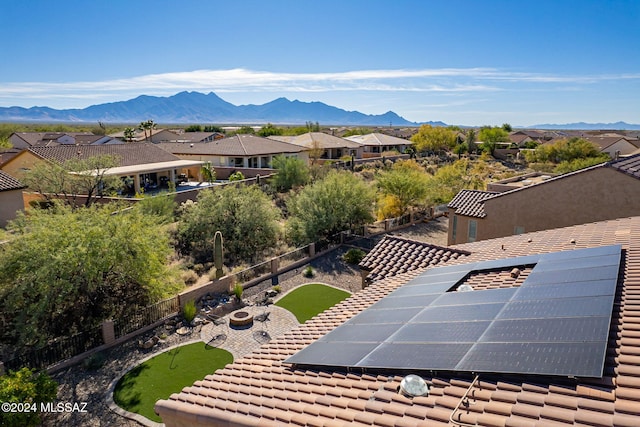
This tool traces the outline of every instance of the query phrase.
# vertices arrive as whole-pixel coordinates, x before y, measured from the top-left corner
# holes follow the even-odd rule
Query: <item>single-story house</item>
[[[513,427],[530,426],[637,427],[640,399],[640,217],[636,216],[459,245],[454,248],[470,254],[422,269],[383,278],[289,332],[275,338],[251,353],[156,403],[155,408],[166,427],[243,426],[343,426],[406,427],[470,426]]]
[[[394,151],[403,154],[406,148],[412,144],[411,141],[377,132],[364,135],[355,135],[343,138],[351,141],[363,145],[363,158],[372,157],[380,157],[382,153]]]
[[[156,145],[182,159],[209,162],[215,167],[256,168],[271,168],[273,158],[279,155],[299,158],[306,162],[308,158],[308,153],[304,147],[293,144],[249,134],[239,134],[205,143],[185,143],[181,142],[171,143],[160,143]]]
[[[627,156],[636,153],[640,147],[640,144],[638,140],[619,136],[586,136],[583,138],[598,146],[601,152],[606,153],[613,159],[615,159],[621,156]]]
[[[102,155],[113,155],[118,161],[117,166],[110,168],[106,175],[120,177],[124,180],[131,182],[133,191],[138,192],[146,186],[157,187],[164,181],[176,182],[178,175],[193,176],[198,176],[201,166],[205,162],[194,160],[183,160],[151,143],[137,143],[131,144],[72,146],[66,145],[33,147],[23,151],[2,165],[1,169],[18,180],[39,162],[44,161],[63,163],[71,159],[85,159]]]
[[[274,135],[267,137],[270,139],[281,141],[303,147],[309,152],[309,156],[313,161],[314,158],[326,160],[337,159],[347,156],[352,156],[357,159],[363,158],[363,147],[361,144],[342,138],[331,135],[321,132],[309,132],[304,134],[296,136],[282,136]],[[313,152],[317,150],[318,154]]]
[[[24,209],[24,204],[22,191],[27,187],[10,175],[0,170],[0,227],[5,227],[8,221],[14,219],[18,211]]]
[[[95,135],[89,132],[14,132],[9,136],[9,140],[14,148],[25,149],[32,147],[43,146],[68,145],[89,145],[118,144],[122,142],[109,136],[101,135]]]
[[[461,190],[448,205],[449,225],[448,245],[451,245],[573,225],[637,215],[640,211],[640,154],[629,157],[614,160],[570,173],[557,176],[541,175],[536,177],[526,176],[521,180],[513,178],[487,186],[498,191]]]

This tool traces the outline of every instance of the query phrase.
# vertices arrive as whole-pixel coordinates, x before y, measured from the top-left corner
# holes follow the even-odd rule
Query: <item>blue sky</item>
[[[279,97],[324,103],[369,114],[380,114],[391,110],[411,121],[443,121],[448,124],[525,126],[542,123],[617,122],[640,123],[640,1],[634,0],[527,0],[389,0],[272,0],[268,1],[142,0],[7,0],[0,7],[0,49],[4,62],[0,70],[0,106],[75,108],[133,98],[141,94],[167,96],[183,91],[213,92],[233,104],[261,104]]]

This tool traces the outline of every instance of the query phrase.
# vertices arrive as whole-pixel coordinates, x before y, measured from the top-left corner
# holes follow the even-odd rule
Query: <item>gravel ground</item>
[[[86,412],[43,414],[43,426],[112,426],[131,427],[140,426],[137,422],[124,418],[109,409],[106,398],[111,383],[127,369],[153,354],[161,352],[173,346],[194,340],[194,335],[181,336],[171,332],[166,339],[151,350],[141,350],[137,344],[137,339],[145,339],[165,332],[164,327],[160,327],[135,339],[104,352],[104,364],[97,370],[87,369],[81,364],[63,370],[53,375],[59,386],[57,402],[86,403]],[[302,273],[306,265],[280,275],[278,284],[284,293],[300,285],[307,283],[327,283],[354,293],[361,290],[361,277],[358,267],[349,265],[342,260],[340,256],[349,248],[341,247],[309,263],[314,269],[316,274],[311,278],[304,277]],[[392,234],[440,245],[446,245],[446,218],[415,225]],[[258,299],[264,295],[264,291],[272,287],[272,283],[270,279],[246,290],[243,297],[249,301]]]

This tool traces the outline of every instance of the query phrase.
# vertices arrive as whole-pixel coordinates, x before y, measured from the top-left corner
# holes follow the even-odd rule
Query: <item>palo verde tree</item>
[[[287,206],[290,216],[287,225],[287,236],[293,243],[298,244],[310,243],[318,239],[329,237],[339,232],[351,229],[373,221],[373,207],[375,199],[375,190],[359,177],[349,172],[331,171],[327,176],[304,188],[287,202]]]
[[[390,170],[380,172],[377,176],[377,183],[380,193],[378,204],[378,219],[397,217],[406,214],[411,207],[419,206],[424,204],[428,193],[428,183],[430,179],[430,175],[414,160],[400,161],[395,163]]]
[[[450,150],[456,145],[457,132],[448,128],[438,126],[434,127],[430,125],[422,125],[416,134],[410,138],[418,152],[440,152]]]
[[[41,344],[54,337],[66,336],[95,327],[105,319],[121,317],[160,299],[171,295],[178,290],[177,275],[166,264],[172,251],[168,234],[158,223],[155,216],[145,215],[139,209],[127,209],[113,204],[74,209],[56,202],[49,210],[31,209],[28,214],[20,214],[9,226],[15,237],[0,247],[0,324],[5,325],[0,330],[0,341],[18,348]]]
[[[190,205],[183,213],[178,228],[178,238],[180,250],[186,254],[190,254],[198,262],[211,261],[214,248],[214,234],[220,230],[224,234],[225,254],[228,261],[252,261],[268,249],[273,247],[278,239],[280,232],[279,222],[280,214],[270,198],[256,186],[228,185],[223,188],[209,189],[201,191],[195,204]]]
[[[482,141],[482,149],[487,152],[493,156],[498,142],[509,142],[509,132],[502,127],[495,127],[485,126],[480,129],[478,136],[479,141]]]
[[[56,398],[58,385],[46,372],[41,372],[37,373],[33,370],[26,367],[16,371],[10,371],[6,374],[0,376],[0,402],[17,403],[23,405],[28,405],[27,410],[18,411],[12,412],[4,410],[0,412],[0,425],[7,427],[27,427],[41,425],[40,410],[40,404],[43,403],[51,402]],[[29,410],[35,407],[38,410]]]
[[[30,189],[41,194],[46,200],[61,199],[74,206],[83,205],[87,207],[91,206],[97,199],[115,192],[124,185],[119,178],[108,174],[109,170],[119,164],[118,157],[111,155],[101,155],[82,159],[71,159],[61,164],[56,162],[42,161],[37,163],[30,171],[23,174],[20,178]],[[80,195],[84,199],[83,203],[79,203]]]
[[[285,192],[295,187],[304,185],[308,183],[310,179],[310,170],[305,161],[296,157],[288,157],[281,155],[279,155],[273,158],[272,167],[277,171],[276,175],[272,179],[272,184],[276,189],[278,191]]]
[[[573,137],[575,138],[561,139],[553,143],[542,144],[533,150],[525,152],[525,159],[529,162],[529,166],[537,170],[541,170],[559,173],[566,173],[608,161],[610,158],[608,154],[600,151],[597,145],[583,138]]]

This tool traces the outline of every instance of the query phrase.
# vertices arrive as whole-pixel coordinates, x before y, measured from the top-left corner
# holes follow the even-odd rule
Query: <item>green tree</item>
[[[272,124],[268,123],[260,129],[256,134],[262,137],[267,137],[273,135],[282,135],[284,131],[280,128],[276,127]]]
[[[0,376],[0,402],[17,403],[24,404],[35,405],[36,411],[30,411],[12,412],[4,411],[0,412],[0,425],[8,427],[23,427],[36,426],[41,424],[40,413],[40,404],[43,403],[51,402],[56,398],[58,385],[46,372],[35,373],[35,371],[25,367],[17,371],[9,371],[7,374]],[[34,408],[31,405],[29,409]]]
[[[154,121],[150,119],[151,120],[144,121],[140,123],[139,128],[139,129],[144,131],[145,138],[145,142],[147,142],[152,136],[153,129],[155,129],[157,125]]]
[[[472,154],[476,152],[476,134],[475,130],[471,129],[467,133],[466,137],[466,141],[467,149],[468,153]]]
[[[135,134],[135,129],[130,127],[128,127],[124,129],[123,134],[127,142],[132,142],[134,138]]]
[[[493,127],[485,126],[480,129],[478,136],[478,140],[482,141],[482,149],[488,152],[493,156],[497,143],[502,142],[510,142],[509,133],[501,127]]]
[[[255,134],[255,130],[250,126],[243,126],[234,132],[237,134],[251,134],[251,135]]]
[[[285,192],[296,186],[301,186],[307,184],[310,179],[310,170],[306,162],[296,157],[286,157],[283,155],[279,155],[273,158],[272,166],[277,172],[276,176],[272,178],[273,185],[279,192]]]
[[[507,132],[512,132],[512,127],[509,123],[505,123],[502,125],[502,129]]]
[[[461,189],[480,189],[484,187],[485,176],[482,171],[488,169],[481,166],[476,165],[485,163],[483,159],[477,162],[472,162],[467,159],[462,159],[454,162],[453,164],[440,167],[428,183],[428,202],[436,204],[448,203]]]
[[[225,255],[230,262],[253,261],[276,244],[280,231],[280,213],[269,198],[256,186],[238,186],[230,185],[223,188],[210,189],[201,191],[197,202],[183,213],[178,229],[178,238],[181,251],[192,255],[198,262],[211,261],[213,252],[215,231],[222,230],[224,235]]]
[[[411,137],[411,141],[414,143],[415,147],[418,152],[439,152],[452,149],[455,146],[457,133],[450,129],[443,127],[434,127],[430,125],[422,125],[416,134]]]
[[[202,132],[202,126],[200,125],[190,125],[185,128],[185,132]]]
[[[287,224],[288,236],[295,244],[309,243],[321,238],[327,238],[339,232],[353,228],[373,221],[373,207],[375,199],[375,193],[374,189],[357,176],[349,172],[331,171],[326,177],[304,188],[287,202],[287,206],[290,216]]]
[[[428,193],[428,184],[431,177],[424,170],[424,169],[413,160],[396,162],[390,170],[381,172],[377,175],[377,184],[379,189],[383,196],[393,196],[396,200],[395,206],[399,209],[398,216],[404,215],[410,208],[419,206],[424,204]]]
[[[204,132],[216,132],[224,134],[226,132],[221,127],[214,125],[206,125],[204,128]]]
[[[134,206],[138,209],[140,209],[143,215],[154,216],[156,217],[159,223],[164,224],[173,222],[177,206],[174,200],[174,195],[165,193],[152,196],[145,196]]]
[[[29,171],[19,178],[32,190],[39,193],[47,200],[54,198],[61,199],[74,206],[80,205],[79,196],[84,198],[84,206],[91,206],[96,200],[116,191],[122,187],[122,181],[116,176],[109,175],[109,170],[120,163],[117,157],[112,155],[102,155],[81,159],[71,159],[61,164],[47,161],[40,161]]]
[[[240,181],[245,179],[245,178],[244,174],[240,171],[237,171],[230,174],[229,178],[229,182]]]
[[[72,209],[60,203],[56,203],[49,210],[31,209],[28,214],[20,214],[8,227],[16,236],[0,248],[0,317],[0,341],[20,348],[40,344],[54,337],[65,336],[95,327],[105,319],[121,317],[177,291],[177,276],[166,262],[172,253],[168,233],[159,225],[156,217],[144,215],[140,209],[125,209],[118,205],[95,205],[89,208]]]
[[[201,170],[202,175],[205,180],[206,181],[210,183],[214,182],[216,179],[216,173],[215,168],[212,166],[211,162],[207,162],[202,165]]]
[[[539,170],[551,170],[557,173],[565,173],[608,161],[610,158],[608,154],[600,151],[598,146],[589,141],[582,138],[574,137],[575,138],[561,139],[552,143],[542,144],[533,150],[525,152],[525,158],[532,168]]]

